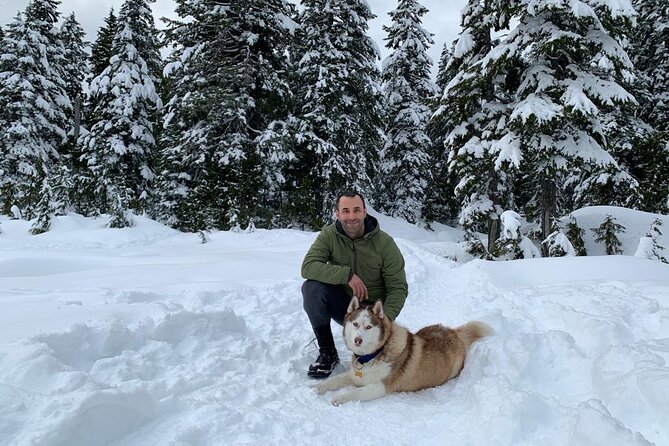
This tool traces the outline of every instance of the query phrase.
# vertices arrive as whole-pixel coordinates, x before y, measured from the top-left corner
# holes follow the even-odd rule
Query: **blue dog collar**
[[[383,347],[378,350],[370,354],[359,356],[357,356],[357,360],[360,365],[364,364],[368,362],[369,362],[375,358],[382,352],[383,348]]]

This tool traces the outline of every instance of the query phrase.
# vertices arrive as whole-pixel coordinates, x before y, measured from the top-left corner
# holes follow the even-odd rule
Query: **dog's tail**
[[[459,337],[464,343],[467,350],[473,342],[490,335],[494,333],[494,330],[488,325],[479,321],[472,321],[454,329]]]

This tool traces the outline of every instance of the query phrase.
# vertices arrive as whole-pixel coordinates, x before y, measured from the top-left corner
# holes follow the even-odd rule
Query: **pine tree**
[[[448,68],[451,60],[453,56],[455,44],[457,43],[457,40],[451,43],[444,42],[438,65],[436,80],[436,84],[438,89],[438,93],[442,93],[452,78],[452,73],[449,72]]]
[[[98,29],[96,41],[91,46],[90,64],[91,66],[91,78],[98,77],[107,67],[113,54],[113,41],[117,31],[118,21],[113,8],[111,8],[109,14],[104,20],[104,25]]]
[[[380,190],[379,208],[392,216],[402,218],[414,224],[421,218],[425,199],[425,191],[429,180],[430,166],[429,153],[431,142],[426,133],[427,123],[431,114],[427,103],[436,92],[436,87],[430,79],[431,61],[427,53],[428,46],[433,44],[432,35],[421,26],[421,18],[429,11],[415,0],[400,0],[397,8],[389,13],[392,19],[392,26],[383,28],[388,34],[386,47],[393,51],[384,62],[382,71],[386,135],[386,142],[382,151],[378,186]]]
[[[649,124],[659,131],[669,136],[669,7],[666,1],[660,0],[632,0],[638,15],[638,23],[632,38],[635,65],[648,85],[650,97],[642,102],[642,115]]]
[[[178,228],[191,231],[213,228],[227,229],[250,224],[257,219],[262,226],[269,226],[273,217],[269,209],[274,205],[283,176],[283,161],[290,156],[277,141],[285,137],[281,133],[291,99],[291,87],[285,80],[289,71],[286,47],[289,40],[291,7],[283,0],[267,2],[252,0],[211,4],[190,0],[179,0],[176,10],[180,17],[194,19],[170,22],[167,32],[168,40],[177,46],[167,67],[172,94],[166,106],[165,129],[161,143],[160,219]]]
[[[423,214],[428,223],[434,221],[446,223],[451,223],[456,219],[459,212],[459,203],[455,196],[454,192],[457,182],[454,175],[448,170],[448,152],[445,147],[445,140],[455,126],[446,103],[440,105],[445,88],[457,73],[458,63],[451,63],[457,39],[450,46],[445,43],[441,55],[436,82],[438,87],[437,92],[431,100],[430,105],[433,113],[427,125],[427,133],[432,143],[429,152],[429,157],[431,162],[430,175],[431,180],[428,184],[426,190],[426,197]],[[475,247],[471,252],[476,251],[476,257],[479,253]]]
[[[641,195],[640,209],[665,214],[669,212],[669,8],[663,0],[634,0],[633,3],[638,14],[637,25],[632,35],[630,54],[639,73],[635,86],[634,93],[640,104],[640,111],[631,118],[641,123],[636,126],[628,156],[631,173],[639,180]]]
[[[551,223],[554,215],[560,211],[559,194],[576,184],[584,185],[574,190],[578,197],[566,197],[567,202],[583,201],[603,173],[616,173],[620,169],[611,154],[602,130],[603,115],[614,109],[632,104],[635,99],[621,86],[622,80],[630,76],[632,65],[621,43],[632,22],[633,9],[620,7],[618,2],[601,1],[591,6],[585,3],[556,3],[552,1],[501,0],[494,2],[503,27],[508,26],[513,17],[518,23],[485,60],[481,67],[483,71],[495,66],[502,60],[515,57],[522,58],[526,64],[520,75],[520,81],[514,92],[515,99],[507,124],[508,136],[518,143],[519,153],[523,158],[523,170],[528,173],[523,189],[537,191],[536,195],[527,199],[529,212],[540,220],[543,240],[552,232]]]
[[[75,143],[71,159],[71,164],[73,172],[73,186],[71,190],[72,202],[77,211],[85,215],[95,215],[100,213],[99,205],[96,203],[94,179],[88,170],[88,156],[82,153],[83,137],[100,118],[99,114],[95,119],[93,111],[104,106],[100,103],[108,99],[102,95],[94,95],[89,93],[82,98],[83,102],[81,117],[82,121],[81,132]],[[96,41],[91,45],[91,53],[86,64],[88,68],[86,80],[89,84],[94,79],[101,75],[108,66],[113,55],[113,43],[114,37],[117,32],[118,21],[113,8],[111,8],[109,14],[104,20],[104,25],[98,29]]]
[[[654,260],[658,260],[664,263],[669,263],[666,257],[662,253],[665,248],[657,241],[662,234],[660,228],[663,224],[661,219],[657,218],[651,223],[651,227],[644,237],[641,237],[635,256]]]
[[[449,68],[454,74],[446,87],[436,116],[443,115],[450,125],[444,127],[451,131],[444,138],[450,174],[456,179],[455,193],[461,203],[460,222],[468,231],[486,232],[488,236],[488,250],[492,250],[500,231],[499,217],[503,210],[515,207],[512,181],[522,159],[519,149],[519,137],[513,134],[506,134],[509,106],[513,99],[511,92],[517,85],[517,67],[522,67],[521,57],[517,57],[501,60],[498,64],[486,66],[482,71],[482,65],[493,46],[491,35],[495,20],[487,4],[472,0],[463,11],[463,30],[454,48]]]
[[[300,17],[301,27],[297,37],[300,42],[297,73],[302,82],[297,100],[296,165],[301,166],[298,183],[312,185],[307,196],[297,196],[294,200],[301,207],[318,209],[320,220],[330,220],[335,196],[342,188],[353,188],[368,193],[372,188],[371,178],[377,170],[379,150],[382,146],[380,73],[375,63],[379,56],[371,39],[367,34],[369,20],[375,17],[364,0],[306,0],[301,3],[304,8]],[[310,223],[313,227],[319,224],[319,220]]]
[[[109,64],[100,75],[92,80],[89,93],[94,104],[91,114],[92,125],[88,134],[82,136],[82,154],[80,159],[86,166],[83,183],[88,185],[87,195],[98,212],[111,214],[110,227],[124,227],[132,224],[127,215],[129,209],[140,214],[147,209],[151,196],[154,177],[153,162],[155,148],[154,127],[155,114],[160,105],[160,99],[156,90],[161,67],[157,34],[148,0],[126,0],[122,6],[118,19],[118,27],[113,43],[113,54]]]
[[[595,241],[600,243],[604,243],[607,255],[622,254],[623,252],[621,248],[622,244],[617,234],[625,232],[625,227],[617,222],[615,218],[610,215],[607,215],[601,225],[597,228],[590,228],[596,236]]]
[[[496,260],[508,260],[539,257],[541,256],[540,252],[529,238],[521,232],[521,227],[523,224],[523,219],[520,215],[513,211],[507,210],[500,215],[501,229],[501,233],[499,238],[495,240],[490,255]]]
[[[547,245],[548,256],[553,257],[576,256],[575,250],[565,233],[561,230],[557,230],[550,234],[548,238],[544,241],[542,243]]]
[[[52,173],[61,165],[60,151],[66,135],[67,117],[71,112],[71,103],[68,97],[64,78],[65,50],[56,27],[59,17],[57,0],[32,0],[27,6],[24,14],[19,14],[7,29],[2,46],[3,51],[0,75],[0,203],[2,213],[8,214],[13,206],[17,206],[26,219],[41,217],[40,227],[55,213],[64,212],[63,206],[55,206],[62,201],[44,202],[45,190],[50,190],[54,186]]]
[[[575,218],[570,214],[569,217],[569,221],[566,225],[565,230],[565,234],[573,247],[577,256],[587,256],[587,252],[583,238],[585,230],[579,227]]]
[[[72,150],[80,134],[82,102],[83,94],[83,83],[89,72],[86,49],[87,45],[84,41],[85,32],[77,20],[73,12],[63,23],[60,30],[60,35],[65,48],[64,80],[66,84],[66,92],[72,104],[71,114],[66,116],[69,124],[67,149],[68,155]]]

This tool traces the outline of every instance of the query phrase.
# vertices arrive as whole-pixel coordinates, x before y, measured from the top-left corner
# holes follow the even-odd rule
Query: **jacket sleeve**
[[[301,270],[302,277],[306,279],[316,280],[324,283],[333,284],[347,284],[351,269],[347,266],[329,264],[328,262],[331,258],[334,241],[332,235],[322,230],[306,254],[303,260]]]
[[[408,294],[408,285],[405,272],[405,262],[401,252],[392,238],[389,238],[384,254],[382,273],[386,289],[386,296],[384,304],[384,312],[392,321],[398,316],[403,307]]]

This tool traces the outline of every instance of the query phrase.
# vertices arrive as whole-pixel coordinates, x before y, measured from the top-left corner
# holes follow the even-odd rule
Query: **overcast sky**
[[[423,19],[423,26],[430,32],[434,34],[435,45],[429,50],[436,69],[441,50],[445,41],[450,42],[456,38],[459,32],[460,12],[467,0],[422,0],[421,2],[429,11]],[[103,20],[112,5],[117,13],[124,0],[61,0],[60,10],[63,15],[68,15],[73,11],[87,33],[87,38],[90,42],[95,40],[98,28],[103,24]],[[385,34],[382,29],[383,24],[389,24],[390,20],[388,13],[397,6],[397,0],[366,0],[377,18],[369,22],[371,36],[377,43],[383,57],[387,57],[388,51],[385,47]],[[13,19],[18,11],[23,11],[30,0],[0,0],[0,24],[5,25]],[[152,5],[158,29],[163,26],[160,17],[174,17],[174,0],[158,0]]]

